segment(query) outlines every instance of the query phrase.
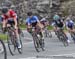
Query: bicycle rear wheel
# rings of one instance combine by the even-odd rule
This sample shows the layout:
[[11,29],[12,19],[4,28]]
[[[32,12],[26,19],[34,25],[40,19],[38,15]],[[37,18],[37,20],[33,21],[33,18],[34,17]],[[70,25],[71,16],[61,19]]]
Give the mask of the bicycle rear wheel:
[[[22,54],[23,48],[22,41],[21,40],[22,38],[20,34],[20,38],[19,36],[20,39],[20,42],[21,48],[18,48],[18,45],[17,48],[19,53]],[[16,39],[16,44],[18,44],[17,40]]]
[[7,53],[5,45],[3,41],[1,39],[0,42],[0,59],[7,59]]
[[71,36],[74,43],[75,45],[75,34],[73,33],[71,33]]
[[[24,34],[21,29],[18,29],[19,37],[20,41],[19,39],[19,43],[21,46],[21,48],[18,48],[18,45],[17,48],[19,53],[22,54],[23,48],[22,40],[20,39],[24,39]],[[18,44],[18,43],[16,39],[16,44]]]

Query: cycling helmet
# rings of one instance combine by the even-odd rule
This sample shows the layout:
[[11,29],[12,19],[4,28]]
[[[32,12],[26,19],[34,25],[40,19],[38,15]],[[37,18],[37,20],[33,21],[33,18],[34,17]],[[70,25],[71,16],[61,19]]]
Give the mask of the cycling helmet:
[[60,19],[61,18],[57,15],[54,15],[53,19],[56,20]]
[[32,12],[28,12],[27,15],[28,16],[32,16]]
[[2,9],[2,13],[5,14],[8,12],[8,8],[7,7],[3,7]]

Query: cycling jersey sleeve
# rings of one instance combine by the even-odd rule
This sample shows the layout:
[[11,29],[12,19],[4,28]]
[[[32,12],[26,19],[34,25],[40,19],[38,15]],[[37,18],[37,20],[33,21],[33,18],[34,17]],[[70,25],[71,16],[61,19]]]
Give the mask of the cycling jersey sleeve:
[[26,24],[29,25],[30,25],[30,22],[28,17],[26,20]]
[[40,22],[37,16],[34,16],[34,17],[38,23],[39,22]]

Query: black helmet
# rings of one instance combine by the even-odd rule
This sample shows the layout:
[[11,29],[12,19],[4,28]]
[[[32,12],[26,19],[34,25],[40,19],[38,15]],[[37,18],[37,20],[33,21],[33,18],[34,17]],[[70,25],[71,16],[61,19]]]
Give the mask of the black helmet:
[[28,12],[27,14],[28,16],[32,16],[32,12]]
[[8,8],[7,7],[3,7],[2,9],[2,13],[5,14],[8,12]]

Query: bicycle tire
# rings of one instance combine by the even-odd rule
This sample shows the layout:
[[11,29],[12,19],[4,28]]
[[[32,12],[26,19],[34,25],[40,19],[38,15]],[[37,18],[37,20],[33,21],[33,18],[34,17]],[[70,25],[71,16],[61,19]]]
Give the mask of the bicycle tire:
[[63,35],[63,43],[65,47],[69,45],[66,38],[64,34]]
[[3,54],[4,52],[4,59],[7,59],[7,53],[6,48],[4,43],[0,38],[0,41],[3,47],[4,51]]
[[45,45],[44,43],[44,39],[40,39],[39,41],[42,51],[46,50],[44,49]]
[[[16,47],[15,42],[13,39],[15,39],[14,35],[11,34],[10,36],[10,32],[9,32],[7,40],[8,44],[9,51],[12,56],[15,54],[14,52],[16,49],[15,45]],[[11,44],[13,46],[13,50],[12,51]]]
[[73,33],[71,33],[72,40],[74,41],[75,44],[75,34]]
[[39,40],[36,34],[34,32],[33,35],[34,45],[37,52],[41,52],[39,50],[40,45],[39,47]]
[[[17,47],[19,54],[22,54],[23,47],[22,42],[20,39],[21,48],[18,48],[18,45]],[[17,42],[16,43],[17,45]]]
[[58,30],[58,35],[59,41],[61,41],[65,47],[68,46],[67,38],[66,37],[62,31],[61,29],[59,32]]
[[68,47],[68,43],[66,38],[63,32],[62,32],[60,36],[61,36],[60,40],[66,48],[67,45]]

